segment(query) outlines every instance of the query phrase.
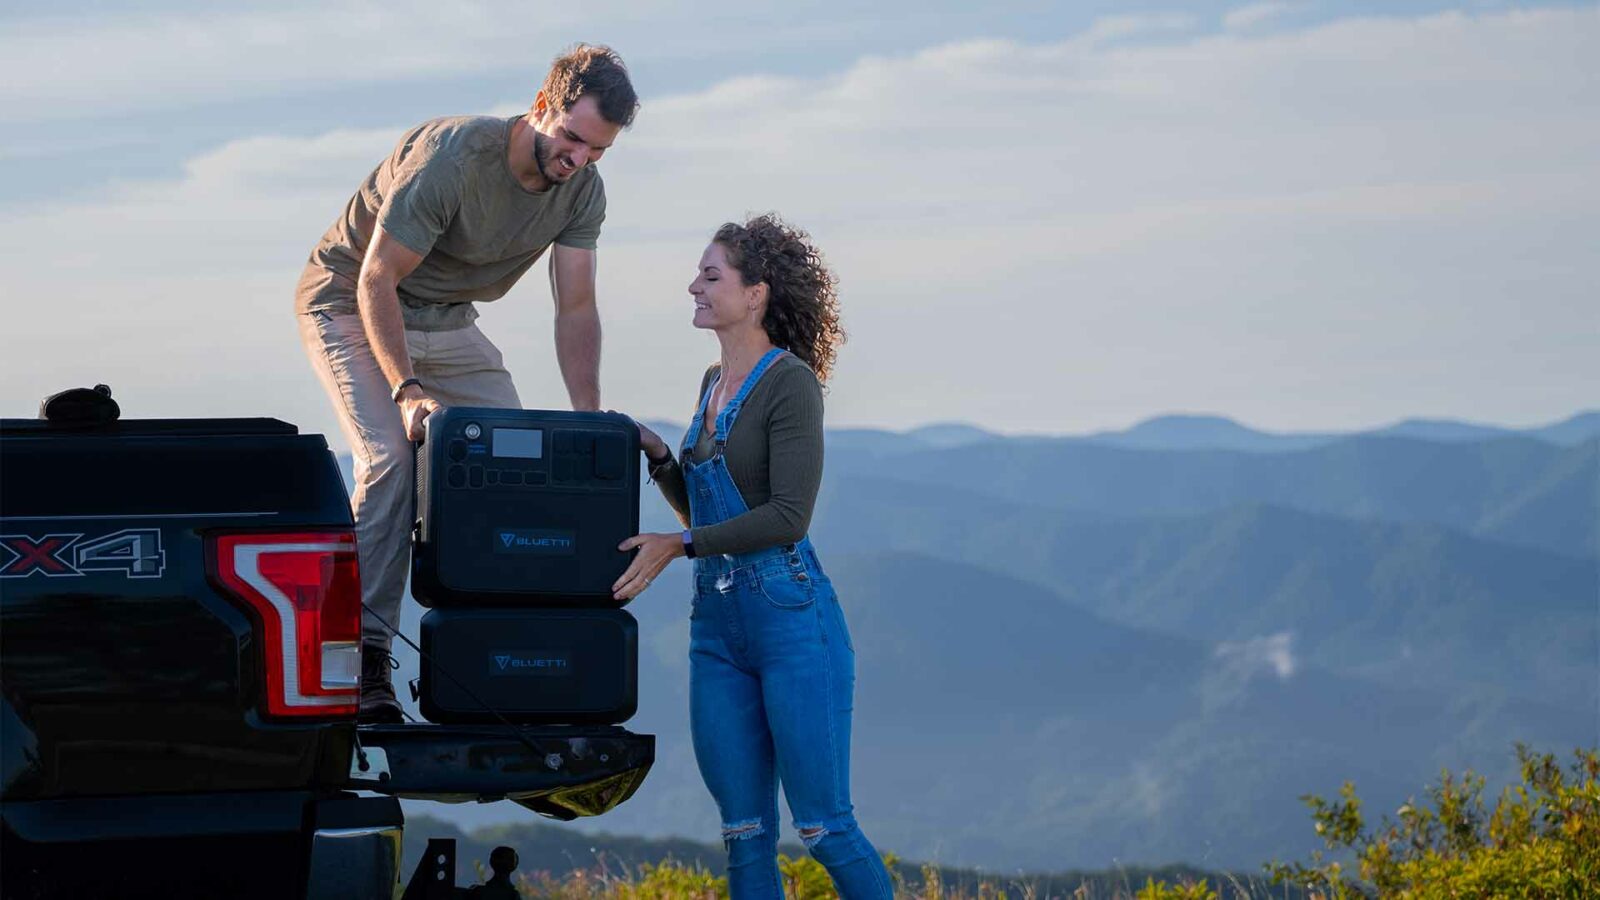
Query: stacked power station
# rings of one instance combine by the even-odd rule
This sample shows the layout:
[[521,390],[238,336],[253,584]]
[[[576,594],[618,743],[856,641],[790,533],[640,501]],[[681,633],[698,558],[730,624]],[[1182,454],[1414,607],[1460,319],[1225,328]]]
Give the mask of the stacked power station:
[[412,592],[427,611],[421,625],[422,664],[418,689],[422,715],[437,723],[620,724],[632,716],[637,708],[638,622],[613,598],[612,587],[633,556],[616,548],[639,530],[640,453],[637,428],[629,418],[616,414],[456,407],[437,412],[427,420],[427,435],[417,455],[417,523],[414,538]]

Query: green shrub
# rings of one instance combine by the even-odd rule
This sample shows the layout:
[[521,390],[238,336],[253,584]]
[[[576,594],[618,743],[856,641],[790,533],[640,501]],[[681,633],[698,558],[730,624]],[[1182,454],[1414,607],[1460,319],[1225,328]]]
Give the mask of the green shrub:
[[1183,882],[1175,886],[1170,886],[1163,880],[1158,881],[1153,878],[1147,878],[1146,885],[1136,894],[1136,900],[1220,900],[1219,893],[1209,887],[1207,880],[1202,879],[1197,882]]
[[[1329,850],[1349,861],[1329,860],[1321,850],[1314,853],[1310,863],[1270,864],[1267,868],[1276,884],[1295,884],[1318,896],[1340,899],[1377,896],[1433,900],[1437,898],[1500,897],[1534,900],[1600,897],[1600,751],[1577,750],[1569,772],[1564,772],[1554,756],[1536,754],[1518,744],[1521,784],[1505,788],[1491,812],[1483,803],[1484,778],[1468,772],[1458,778],[1444,771],[1438,785],[1427,789],[1427,802],[1410,801],[1370,832],[1353,785],[1345,783],[1336,802],[1310,795],[1303,799],[1311,809],[1316,829]],[[1183,895],[1151,894],[1163,900]]]

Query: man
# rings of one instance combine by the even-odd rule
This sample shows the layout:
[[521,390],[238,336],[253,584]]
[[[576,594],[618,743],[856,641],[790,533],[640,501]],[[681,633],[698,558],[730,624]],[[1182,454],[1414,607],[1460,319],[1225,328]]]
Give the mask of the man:
[[297,288],[296,305],[303,343],[353,449],[355,486],[352,497],[363,589],[363,665],[359,720],[369,722],[400,722],[402,715],[390,681],[390,644],[408,571],[414,480],[412,441],[424,437],[423,420],[443,404],[514,408],[522,406],[500,353],[475,325],[475,303],[497,300],[548,250],[555,307],[554,350],[574,410],[599,410],[600,325],[595,300],[595,247],[606,207],[602,180],[593,165],[634,118],[639,103],[621,59],[607,47],[580,45],[555,60],[529,112],[513,118],[454,117],[431,120],[409,131],[363,183],[313,251]]

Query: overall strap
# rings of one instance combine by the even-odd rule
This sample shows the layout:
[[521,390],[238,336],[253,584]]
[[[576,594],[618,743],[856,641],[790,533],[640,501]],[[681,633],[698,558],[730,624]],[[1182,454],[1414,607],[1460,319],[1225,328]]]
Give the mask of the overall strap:
[[704,390],[683,440],[679,455],[681,459],[687,460],[690,453],[696,444],[703,428],[704,416],[708,406],[710,398],[721,378],[722,373],[720,365]]
[[[717,418],[715,439],[718,456],[721,454],[738,413],[749,393],[768,368],[787,351],[780,348],[775,347],[765,353],[752,370],[733,399],[728,402]],[[702,419],[704,410],[700,412]]]

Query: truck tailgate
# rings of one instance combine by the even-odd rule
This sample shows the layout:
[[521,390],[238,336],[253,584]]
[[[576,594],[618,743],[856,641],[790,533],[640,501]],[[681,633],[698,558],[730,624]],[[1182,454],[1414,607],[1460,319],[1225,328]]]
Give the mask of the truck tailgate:
[[391,725],[360,726],[348,787],[406,798],[454,802],[487,802],[507,798],[545,816],[564,820],[602,814],[628,799],[643,781],[654,761],[655,738],[616,727],[494,726],[466,726],[408,723]]

